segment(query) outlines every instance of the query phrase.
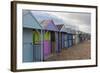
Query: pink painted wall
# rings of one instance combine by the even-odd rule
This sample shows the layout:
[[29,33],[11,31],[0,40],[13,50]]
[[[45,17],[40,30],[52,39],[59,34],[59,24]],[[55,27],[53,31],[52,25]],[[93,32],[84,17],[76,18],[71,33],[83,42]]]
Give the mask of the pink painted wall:
[[51,45],[50,41],[46,40],[44,40],[44,59],[48,58],[48,57],[51,53],[50,47],[51,49]]

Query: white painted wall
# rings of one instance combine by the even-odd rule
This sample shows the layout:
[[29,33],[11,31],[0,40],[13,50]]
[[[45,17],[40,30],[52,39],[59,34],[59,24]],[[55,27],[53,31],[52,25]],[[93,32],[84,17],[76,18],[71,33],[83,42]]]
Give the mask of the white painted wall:
[[[10,41],[10,33],[11,35],[10,31],[11,27],[10,29],[10,7],[11,9],[10,5],[10,1],[12,0],[0,0],[0,73],[12,73],[10,70],[10,44],[11,46]],[[56,72],[61,73],[88,73],[86,72],[91,73],[99,73],[100,71],[100,64],[99,67],[85,68],[69,69],[56,70],[52,70],[48,71],[50,70],[44,71],[35,71],[34,73],[43,73],[41,72],[46,73],[58,73]],[[30,1],[35,1],[39,2],[40,1],[44,2],[44,1],[46,2],[63,3],[67,4],[65,3],[70,4],[77,4],[92,5],[99,5],[100,8],[100,0],[32,0]],[[100,46],[98,46],[98,52],[100,52],[100,48],[99,50]],[[100,38],[98,38],[98,43],[100,43]],[[34,72],[25,72],[26,73],[32,73]],[[99,65],[100,63],[100,58],[99,56]],[[98,37],[100,37],[100,34],[98,34]],[[98,25],[98,27],[99,29],[100,25]],[[97,13],[100,13],[100,9],[99,12]],[[99,18],[98,20],[100,19],[99,17],[97,17]],[[98,24],[100,23],[100,20],[99,22]],[[97,30],[100,31],[100,29]],[[98,55],[100,56],[100,53]],[[25,73],[23,72],[21,72],[21,73]],[[100,15],[99,15],[97,16],[100,16]]]

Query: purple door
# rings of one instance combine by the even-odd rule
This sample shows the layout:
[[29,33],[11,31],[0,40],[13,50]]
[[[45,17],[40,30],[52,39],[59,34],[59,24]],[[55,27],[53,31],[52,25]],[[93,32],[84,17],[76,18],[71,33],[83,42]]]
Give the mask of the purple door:
[[44,40],[44,60],[48,58],[51,52],[50,47],[50,41],[48,40]]

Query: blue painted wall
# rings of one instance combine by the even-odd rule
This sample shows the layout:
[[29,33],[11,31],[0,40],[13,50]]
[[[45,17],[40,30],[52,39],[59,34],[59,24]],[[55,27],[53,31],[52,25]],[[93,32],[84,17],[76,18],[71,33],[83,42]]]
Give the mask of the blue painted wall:
[[33,51],[32,38],[32,31],[33,30],[29,29],[24,28],[23,31],[23,62],[33,62]]
[[61,38],[61,32],[58,32],[58,48],[60,52],[61,50],[62,43]]
[[62,33],[62,48],[64,48],[64,33]]
[[41,61],[41,45],[33,45],[33,58],[34,56],[33,61],[37,61],[35,62],[40,61]]
[[68,45],[69,43],[68,47],[72,47],[73,43],[73,40],[68,40]]
[[33,58],[34,56],[33,61],[36,62],[34,61],[38,62],[36,61],[41,61],[41,32],[37,31],[33,31],[33,41],[32,39],[33,43]]
[[24,30],[23,28],[23,62],[27,62],[40,61],[41,59],[41,42],[39,45],[31,43],[33,42],[33,36],[34,38],[33,33],[33,29],[42,29],[42,28],[38,21],[37,21],[32,13],[28,11],[23,10],[22,22]]
[[68,44],[67,35],[68,37],[67,33],[65,34],[64,35],[64,47],[67,48],[68,48]]
[[68,47],[72,47],[73,45],[73,35],[72,34],[68,34],[67,37],[68,43]]
[[23,11],[24,16],[23,14],[23,27],[26,28],[30,28],[41,29],[41,26],[40,25],[31,13],[29,12],[26,14],[25,15]]
[[59,52],[57,53],[61,52],[61,48],[58,48],[58,41],[59,43],[58,38],[58,32],[55,32],[55,36],[56,42],[56,52]]
[[37,44],[34,44],[33,41],[33,36],[34,38],[33,34],[33,30],[31,29],[24,28],[23,31],[23,62],[34,62],[41,61],[41,43]]

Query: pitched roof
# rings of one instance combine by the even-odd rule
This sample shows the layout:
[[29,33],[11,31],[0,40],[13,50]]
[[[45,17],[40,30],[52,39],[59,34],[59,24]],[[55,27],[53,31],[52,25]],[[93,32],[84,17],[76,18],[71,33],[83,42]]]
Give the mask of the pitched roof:
[[65,27],[64,23],[63,25],[59,25],[56,27],[59,27],[61,33],[62,32],[72,33],[72,29],[67,27]]
[[23,11],[23,20],[22,21],[24,29],[25,28],[38,29],[42,29],[41,25],[39,23],[31,12],[28,11],[27,13],[25,10],[25,14]]
[[41,24],[43,28],[43,29],[48,30],[55,31],[59,31],[57,27],[53,21],[54,20],[43,20],[41,23]]
[[56,25],[60,32],[61,28],[65,25],[63,24],[58,24],[60,25]]

